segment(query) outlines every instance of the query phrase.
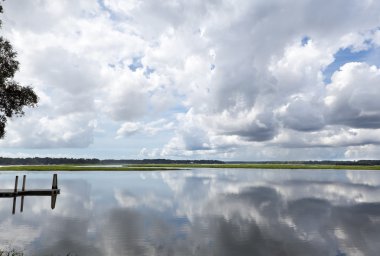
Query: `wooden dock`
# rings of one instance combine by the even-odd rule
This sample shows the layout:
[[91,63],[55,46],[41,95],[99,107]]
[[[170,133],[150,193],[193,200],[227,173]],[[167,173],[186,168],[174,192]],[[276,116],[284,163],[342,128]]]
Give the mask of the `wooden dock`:
[[16,197],[23,196],[48,196],[60,194],[60,189],[30,189],[28,190],[15,192],[12,190],[0,190],[0,198],[13,198],[15,195]]
[[50,189],[27,189],[25,188],[26,184],[26,175],[23,175],[23,180],[22,189],[18,191],[18,176],[15,177],[15,184],[14,189],[0,189],[0,198],[13,198],[13,208],[12,213],[15,214],[15,209],[16,199],[17,197],[21,197],[21,206],[20,211],[23,212],[24,198],[26,196],[51,196],[51,208],[54,209],[55,207],[56,199],[58,194],[60,194],[60,189],[58,189],[58,179],[57,174],[53,174],[52,188]]

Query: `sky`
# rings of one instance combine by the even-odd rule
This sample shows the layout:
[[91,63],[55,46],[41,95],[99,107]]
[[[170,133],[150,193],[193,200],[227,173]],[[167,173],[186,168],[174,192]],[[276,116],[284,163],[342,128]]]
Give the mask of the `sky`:
[[36,156],[135,159],[155,158],[240,160],[251,161],[276,160],[333,160],[380,159],[380,1],[366,0],[286,0],[166,0],[8,0],[3,3],[4,7],[2,35],[10,41],[18,53],[20,69],[14,78],[22,84],[32,86],[39,97],[38,107],[27,109],[25,116],[10,120],[7,125],[5,138],[0,141],[0,156],[15,157],[32,157]]

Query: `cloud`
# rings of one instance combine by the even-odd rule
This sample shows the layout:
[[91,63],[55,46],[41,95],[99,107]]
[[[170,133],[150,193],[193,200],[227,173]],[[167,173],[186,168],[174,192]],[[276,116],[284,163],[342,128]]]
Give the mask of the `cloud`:
[[377,159],[377,157],[380,151],[380,147],[377,145],[360,145],[362,146],[354,147],[348,147],[344,153],[346,158],[351,159],[357,159],[355,160],[364,159]]
[[8,123],[8,128],[7,139],[0,142],[2,146],[11,147],[47,148],[64,147],[86,147],[92,143],[93,139],[93,133],[95,125],[90,116],[83,114],[77,114],[74,113],[55,117],[41,116],[36,117],[33,113],[28,117],[22,118]]
[[380,89],[380,70],[375,66],[370,66],[364,63],[348,63],[341,67],[341,69],[332,75],[332,83],[327,86],[327,94],[325,100],[327,107],[329,121],[333,124],[342,124],[356,128],[380,128],[380,104],[378,100]]
[[293,130],[306,132],[315,131],[319,130],[323,128],[325,124],[325,118],[321,110],[324,106],[320,102],[316,102],[308,99],[304,97],[297,97],[297,96],[289,100],[288,104],[282,108],[278,109],[278,116],[282,121],[284,126]]
[[[250,155],[280,157],[288,151],[290,156],[298,156],[295,148],[309,148],[313,157],[324,157],[330,154],[342,158],[349,156],[343,153],[350,148],[376,144],[380,118],[378,96],[379,71],[376,62],[369,57],[352,64],[349,55],[343,63],[337,60],[339,52],[375,54],[379,47],[378,16],[379,2],[336,1],[332,4],[326,1],[316,4],[311,1],[286,3],[278,1],[239,1],[219,0],[164,3],[153,1],[129,1],[112,0],[91,2],[85,1],[64,1],[57,3],[42,1],[27,3],[15,0],[4,2],[4,34],[18,50],[21,69],[16,78],[23,84],[31,84],[40,95],[40,105],[22,121],[35,128],[23,129],[20,121],[12,121],[8,128],[8,136],[2,144],[6,146],[50,148],[79,147],[111,145],[114,139],[132,135],[138,137],[147,134],[171,134],[165,142],[160,141],[153,146],[145,146],[147,154],[169,157],[201,157],[207,155],[219,158],[229,157],[250,159]],[[110,139],[99,139],[94,123],[98,123]],[[57,121],[63,127],[56,127],[49,122]],[[330,152],[328,148],[336,148],[335,153]],[[58,134],[65,134],[64,138],[58,138]],[[38,138],[35,143],[31,138]]]
[[142,128],[140,123],[126,122],[118,129],[117,134],[119,137],[124,136],[128,136],[133,134],[137,132]]
[[[310,12],[316,6],[305,4],[298,6],[299,13],[308,12],[311,16],[306,24],[297,26],[295,19],[282,20],[283,16],[276,12],[278,5],[270,5],[272,13],[266,14],[264,10],[268,6],[253,3],[261,11],[253,12],[253,6],[243,9],[239,9],[232,5],[231,15],[220,23],[228,21],[227,25],[217,28],[209,19],[201,38],[207,38],[213,57],[212,61],[214,69],[202,71],[209,82],[195,92],[199,97],[189,97],[187,103],[193,106],[185,117],[199,121],[195,127],[184,125],[180,127],[174,142],[178,153],[182,145],[182,149],[201,149],[202,145],[211,145],[213,135],[239,136],[239,146],[246,146],[246,142],[253,142],[252,148],[257,147],[256,142],[262,142],[261,147],[275,144],[286,134],[288,129],[303,132],[297,135],[305,138],[303,147],[326,146],[336,147],[350,145],[350,143],[334,142],[308,143],[308,141],[317,139],[315,131],[325,130],[326,137],[333,129],[335,134],[342,130],[338,127],[331,129],[331,125],[342,124],[332,121],[332,117],[339,117],[339,111],[332,114],[324,104],[329,95],[329,87],[324,84],[323,70],[334,61],[334,54],[342,47],[364,44],[364,40],[358,41],[357,37],[348,38],[347,34],[360,35],[362,29],[368,29],[375,24],[374,20],[366,22],[359,22],[355,24],[338,14],[340,21],[329,28],[322,30],[321,23],[315,22],[318,18],[319,12]],[[199,141],[196,147],[188,147],[187,136],[192,143],[197,141],[186,135],[188,129]],[[214,151],[225,152],[225,147],[209,146],[208,154]],[[271,41],[264,45],[262,43],[267,36],[263,31],[271,31]],[[271,23],[272,19],[282,24],[281,32]],[[250,28],[248,24],[256,24],[264,15],[266,21]],[[368,139],[360,142],[351,141],[351,145],[371,143]],[[301,43],[302,36],[306,34],[310,36],[305,44]],[[357,32],[347,30],[349,24],[356,28]],[[200,99],[207,99],[199,104],[194,99]],[[375,116],[370,116],[367,123],[374,120]],[[240,31],[251,31],[251,34],[244,34]],[[366,128],[362,123],[361,127],[351,126],[353,128]],[[337,10],[329,10],[330,15]],[[238,42],[232,38],[239,38]],[[376,143],[373,137],[371,142]],[[169,142],[168,147],[173,144]]]
[[[146,86],[144,86],[145,82],[141,75],[135,79],[131,79],[125,74],[123,75],[118,72],[113,74],[115,77],[113,83],[108,87],[104,88],[106,93],[107,97],[105,101],[101,101],[101,108],[104,108],[105,113],[106,113],[113,119],[118,121],[129,120],[133,120],[145,115],[147,110],[147,102],[148,100]],[[133,77],[133,74],[128,74]]]
[[160,132],[171,130],[172,130],[174,126],[174,122],[168,122],[167,120],[163,119],[159,119],[159,120],[147,123],[133,122],[124,122],[121,126],[116,132],[117,136],[116,138],[120,138],[130,136],[135,134],[139,132],[142,133],[152,136]]

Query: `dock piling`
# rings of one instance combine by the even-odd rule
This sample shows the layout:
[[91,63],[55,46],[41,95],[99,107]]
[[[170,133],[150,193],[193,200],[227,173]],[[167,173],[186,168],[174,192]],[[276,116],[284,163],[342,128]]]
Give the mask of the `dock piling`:
[[15,182],[14,193],[17,193],[18,180],[18,176],[15,177]]
[[56,189],[58,189],[57,176],[57,174],[53,174],[52,188],[51,205],[51,209],[54,209],[55,208],[56,200],[57,197],[55,193],[56,193]]
[[57,174],[53,174],[52,189],[58,189],[57,176]]
[[[23,175],[22,191],[25,191],[26,175]],[[24,200],[24,194],[21,198],[21,201],[20,212],[23,212]]]
[[17,194],[18,180],[18,176],[16,176],[15,179],[14,193],[13,202],[12,214],[15,214],[16,202]]

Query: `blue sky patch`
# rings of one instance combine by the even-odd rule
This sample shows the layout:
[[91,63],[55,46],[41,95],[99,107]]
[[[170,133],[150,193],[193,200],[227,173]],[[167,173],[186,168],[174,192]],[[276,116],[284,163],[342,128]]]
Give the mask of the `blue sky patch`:
[[134,57],[132,61],[132,62],[133,63],[128,66],[130,70],[134,72],[138,69],[143,67],[142,63],[141,62],[141,57]]
[[331,64],[327,66],[323,72],[324,78],[324,83],[327,84],[331,83],[331,78],[334,72],[336,72],[342,66],[347,63],[354,62],[365,62],[371,65],[377,65],[379,62],[380,64],[379,60],[373,58],[373,56],[377,51],[377,57],[380,53],[380,52],[378,48],[372,48],[368,50],[361,51],[355,52],[350,48],[343,48],[345,49],[340,49],[334,56],[334,60]]
[[301,41],[301,45],[304,46],[311,40],[311,38],[307,36],[304,36]]

